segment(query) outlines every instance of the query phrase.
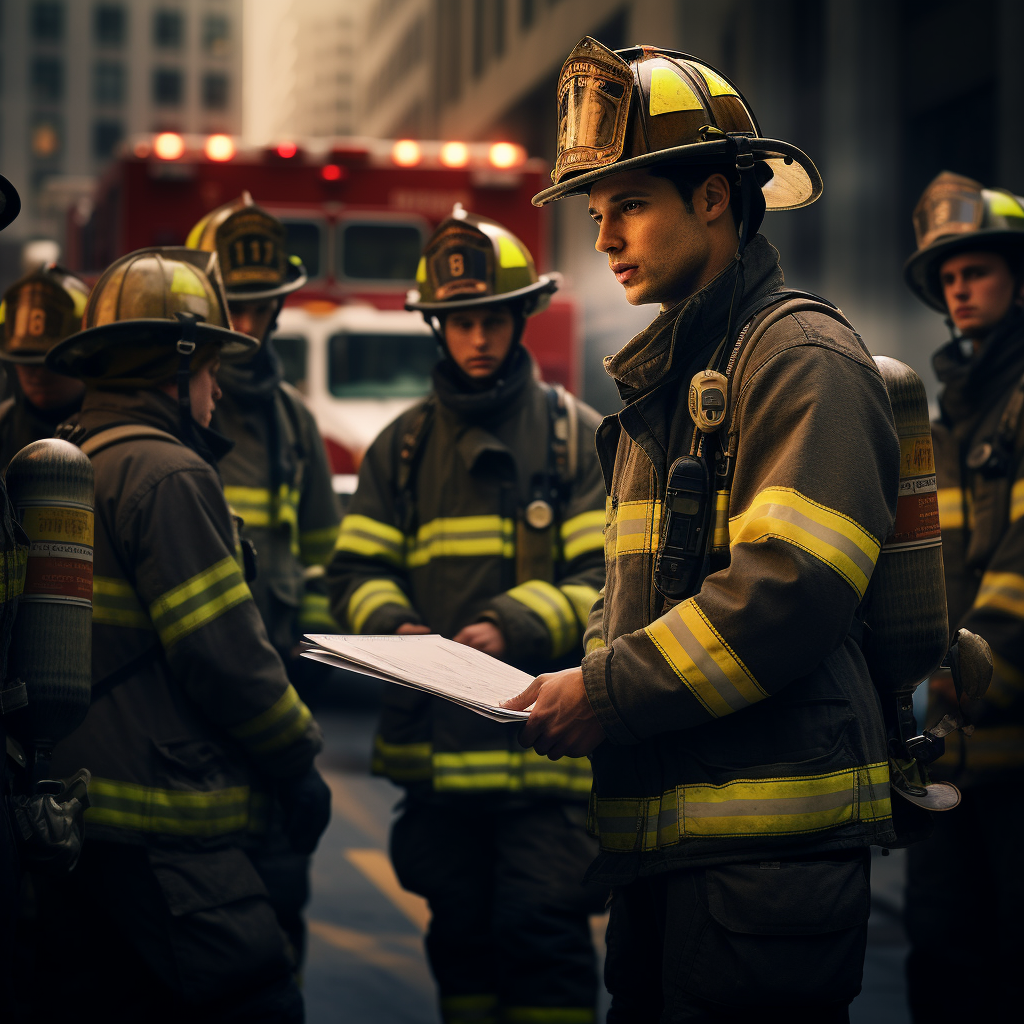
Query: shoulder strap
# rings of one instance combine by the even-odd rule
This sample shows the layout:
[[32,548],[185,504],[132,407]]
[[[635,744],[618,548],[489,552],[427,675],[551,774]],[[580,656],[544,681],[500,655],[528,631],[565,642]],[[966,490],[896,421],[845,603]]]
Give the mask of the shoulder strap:
[[559,383],[549,385],[555,400],[551,415],[552,420],[550,433],[552,448],[553,461],[563,484],[570,484],[575,480],[578,469],[579,453],[578,420],[577,399]]
[[90,458],[99,452],[117,444],[133,440],[146,438],[164,441],[183,446],[181,441],[168,432],[142,424],[124,424],[100,431],[80,443],[79,448]]
[[407,520],[411,511],[411,490],[414,483],[415,471],[424,447],[424,443],[432,425],[435,411],[435,398],[431,394],[418,407],[406,430],[401,436],[395,488],[396,509],[403,524],[403,529],[409,526]]

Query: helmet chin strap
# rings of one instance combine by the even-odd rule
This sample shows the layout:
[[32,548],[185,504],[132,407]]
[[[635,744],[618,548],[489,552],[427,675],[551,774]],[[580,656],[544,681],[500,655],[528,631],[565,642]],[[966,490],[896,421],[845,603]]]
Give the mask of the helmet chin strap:
[[181,335],[176,344],[179,359],[176,377],[178,398],[179,426],[183,441],[187,444],[194,439],[194,418],[191,411],[190,390],[190,371],[191,359],[196,347],[196,330],[199,318],[195,314],[186,312],[178,312],[174,315],[181,325]]

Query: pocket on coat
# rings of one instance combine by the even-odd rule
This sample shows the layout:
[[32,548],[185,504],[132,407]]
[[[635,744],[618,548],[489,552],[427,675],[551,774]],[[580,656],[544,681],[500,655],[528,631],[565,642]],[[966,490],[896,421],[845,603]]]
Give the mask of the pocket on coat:
[[870,899],[866,854],[848,858],[735,864],[704,870],[705,898],[709,919],[699,939],[685,988],[698,996],[731,1006],[775,1006],[841,1003],[851,1000],[860,990]]

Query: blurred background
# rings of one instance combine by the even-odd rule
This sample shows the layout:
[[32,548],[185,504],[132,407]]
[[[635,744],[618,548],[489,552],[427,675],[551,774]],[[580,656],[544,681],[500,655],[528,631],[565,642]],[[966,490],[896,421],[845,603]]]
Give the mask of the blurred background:
[[[1018,125],[1024,81],[1018,41],[1024,37],[1024,4],[1011,0],[975,0],[970,6],[943,0],[632,0],[121,0],[3,0],[0,10],[0,168],[22,191],[26,210],[0,242],[0,286],[18,276],[25,242],[43,239],[65,247],[68,221],[88,221],[97,180],[125,144],[143,132],[225,133],[239,145],[272,145],[283,139],[332,136],[514,142],[536,157],[553,160],[555,82],[564,58],[581,35],[591,34],[611,47],[652,42],[696,53],[730,75],[751,103],[765,134],[795,142],[815,159],[826,183],[823,198],[809,209],[768,215],[763,230],[781,250],[789,284],[824,293],[845,309],[871,348],[909,361],[934,389],[928,359],[946,334],[940,319],[919,306],[902,285],[901,265],[914,246],[909,215],[923,186],[943,168],[1024,192],[1024,136]],[[581,198],[556,204],[546,223],[549,265],[563,272],[582,313],[582,397],[607,412],[616,400],[599,362],[653,316],[653,308],[629,308],[593,246],[594,233]]]

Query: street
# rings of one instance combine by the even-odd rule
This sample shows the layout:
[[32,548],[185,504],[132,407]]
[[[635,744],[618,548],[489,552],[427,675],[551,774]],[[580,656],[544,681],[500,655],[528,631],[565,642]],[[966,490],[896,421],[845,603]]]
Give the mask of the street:
[[[432,981],[421,946],[429,915],[425,902],[399,887],[386,853],[388,828],[402,790],[368,774],[372,736],[376,718],[370,694],[358,707],[317,713],[327,739],[319,764],[333,792],[333,818],[314,859],[312,900],[308,912],[310,939],[304,979],[308,1024],[347,1022],[383,1024],[439,1024]],[[898,917],[902,898],[903,858],[899,852],[885,858],[876,849],[872,867],[873,899],[863,991],[851,1009],[852,1024],[908,1024],[902,973],[905,943]],[[595,919],[595,937],[602,938],[602,919]],[[608,998],[604,993],[598,1020],[603,1020]]]

